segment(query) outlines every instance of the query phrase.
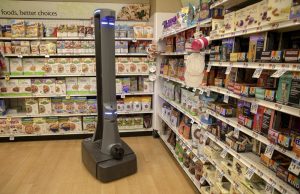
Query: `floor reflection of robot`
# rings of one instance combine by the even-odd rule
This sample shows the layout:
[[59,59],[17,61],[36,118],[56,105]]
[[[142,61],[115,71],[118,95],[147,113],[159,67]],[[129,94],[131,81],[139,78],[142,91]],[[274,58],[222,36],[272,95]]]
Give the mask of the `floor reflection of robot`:
[[98,119],[97,128],[92,138],[89,138],[82,141],[82,161],[91,174],[103,182],[108,182],[133,174],[137,171],[137,161],[136,156],[127,144],[120,139],[117,123],[116,100],[115,65],[115,46],[114,42],[115,12],[107,9],[99,9],[94,12],[95,30],[96,65],[97,87]]

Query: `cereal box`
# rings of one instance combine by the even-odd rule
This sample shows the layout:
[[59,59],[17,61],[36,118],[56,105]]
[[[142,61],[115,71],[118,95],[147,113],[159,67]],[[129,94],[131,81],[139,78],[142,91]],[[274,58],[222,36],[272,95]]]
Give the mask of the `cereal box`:
[[53,58],[48,58],[47,63],[44,64],[43,69],[44,70],[46,75],[55,75],[59,74],[58,71],[58,65],[57,60],[59,59]]
[[[15,91],[17,95],[22,96],[30,96],[32,95],[31,90],[32,90],[31,85],[31,80],[29,79],[18,79],[17,82],[17,86],[13,89],[17,89]],[[17,92],[18,91],[20,92]]]
[[52,133],[56,133],[59,132],[59,128],[58,117],[47,117],[46,120],[47,127],[46,129],[46,133],[48,132]]
[[59,117],[58,120],[59,126],[59,130],[65,132],[71,131],[70,130],[71,127],[70,126],[69,117]]
[[90,90],[91,90],[91,86],[89,77],[78,77],[78,94],[89,94]]
[[289,19],[290,12],[292,4],[292,0],[268,0],[268,9],[267,16],[270,18],[270,22],[277,22],[284,21]]
[[33,123],[34,125],[33,118],[22,118],[22,132],[23,130],[25,134],[35,134],[37,133],[34,128]]
[[24,58],[23,61],[23,71],[24,75],[33,75],[35,74],[36,68],[34,64],[35,64],[34,61],[34,59],[32,58]]
[[38,100],[38,104],[39,114],[51,114],[52,112],[51,102],[51,98],[39,98]]
[[45,118],[33,118],[33,129],[36,133],[40,133],[43,134],[47,131],[45,131],[47,127],[46,120]]
[[88,108],[87,109],[88,113],[97,113],[97,100],[95,99],[88,99],[87,102],[87,106]]
[[43,79],[42,82],[42,93],[40,94],[45,95],[54,95],[55,93],[55,79]]
[[35,96],[41,96],[43,93],[43,83],[42,85],[43,79],[31,79],[31,85],[32,95]]
[[64,113],[74,114],[75,112],[75,106],[74,99],[72,98],[68,99],[64,98],[62,100]]
[[63,113],[64,111],[64,106],[62,100],[62,98],[52,98],[51,100],[52,104],[51,102],[52,110],[52,112],[55,113]]
[[96,121],[94,116],[85,116],[87,117],[83,117],[83,131],[87,131],[94,132],[96,129]]
[[23,134],[24,131],[23,131],[21,118],[12,118],[10,122],[9,121],[10,133],[13,134]]
[[43,75],[46,73],[44,72],[50,71],[53,69],[47,70],[49,69],[44,68],[44,66],[47,62],[45,58],[35,58],[34,61],[35,75]]
[[7,134],[5,135],[10,134],[10,130],[9,125],[7,119],[0,119],[0,134]]
[[89,79],[89,83],[91,87],[90,86],[90,90],[89,94],[96,94],[97,92],[97,82],[96,77],[90,77]]
[[26,113],[30,115],[35,115],[39,114],[39,110],[38,99],[36,98],[27,98],[26,97],[25,102]]
[[77,94],[78,92],[79,87],[78,82],[78,81],[77,77],[70,77],[66,78],[66,88],[67,92],[66,92],[68,95]]
[[23,75],[23,68],[22,59],[20,58],[11,58],[10,61],[10,74],[13,75]]
[[74,98],[75,106],[75,112],[78,113],[86,113],[87,111],[87,97],[74,97],[73,100]]
[[55,94],[58,96],[62,95],[66,95],[66,81],[63,79],[57,79],[59,80],[55,80]]
[[82,131],[82,122],[81,117],[69,117],[70,127],[70,131]]
[[234,12],[230,12],[232,13],[225,14],[224,17],[224,23],[225,33],[230,33],[235,31],[235,24],[236,20],[235,22],[236,15],[235,17],[236,13]]

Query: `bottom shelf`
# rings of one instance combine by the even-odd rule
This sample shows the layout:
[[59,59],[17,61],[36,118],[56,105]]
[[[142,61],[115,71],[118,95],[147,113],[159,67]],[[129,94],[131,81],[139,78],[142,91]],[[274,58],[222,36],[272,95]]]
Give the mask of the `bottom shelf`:
[[178,160],[177,156],[174,151],[172,147],[171,147],[167,141],[167,136],[161,135],[160,135],[160,137],[174,157],[178,163],[185,172],[187,176],[188,176],[195,186],[200,193],[201,193],[200,190],[200,182],[193,177],[193,175],[191,175],[187,168]]

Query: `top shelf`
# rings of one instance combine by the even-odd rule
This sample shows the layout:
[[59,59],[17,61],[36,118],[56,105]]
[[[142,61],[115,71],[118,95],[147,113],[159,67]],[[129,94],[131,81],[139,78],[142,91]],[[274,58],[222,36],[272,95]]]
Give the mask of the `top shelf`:
[[248,0],[219,0],[217,1],[210,6],[210,9],[223,7],[227,9],[233,7],[242,3],[246,2]]
[[[93,41],[96,39],[93,37],[21,37],[17,38],[5,37],[0,37],[0,40],[4,41],[6,40],[10,41],[17,40],[84,40],[89,41],[87,40]],[[153,41],[153,38],[129,38],[125,37],[127,38],[115,38],[116,41],[149,41]]]

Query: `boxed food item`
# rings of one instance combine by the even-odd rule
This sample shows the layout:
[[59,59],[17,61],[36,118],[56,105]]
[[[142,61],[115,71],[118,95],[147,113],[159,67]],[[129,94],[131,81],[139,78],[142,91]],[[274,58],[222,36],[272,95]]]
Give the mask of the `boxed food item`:
[[65,42],[63,41],[57,41],[57,53],[59,54],[63,54],[65,51]]
[[71,25],[68,25],[67,28],[67,36],[70,37],[78,37],[78,30],[77,25],[73,25],[75,24]]
[[276,22],[285,21],[289,19],[291,7],[292,5],[292,0],[268,0],[268,9],[267,16],[271,19],[269,19],[271,23]]
[[96,77],[90,77],[89,80],[89,85],[91,86],[90,89],[89,94],[96,94],[97,92],[97,82]]
[[293,0],[293,2],[290,13],[289,19],[295,19],[300,17],[300,2],[297,0]]
[[39,50],[40,45],[40,41],[32,41],[30,42],[31,54],[38,54],[36,55],[40,54],[40,48]]
[[293,62],[297,63],[298,62],[299,50],[300,49],[289,49],[284,51],[284,55],[283,57],[285,62],[289,63],[293,63]]
[[7,54],[12,54],[13,53],[12,50],[12,46],[11,42],[4,42],[4,53]]
[[94,132],[96,129],[96,124],[97,126],[96,120],[94,116],[87,116],[83,117],[83,131],[85,131]]
[[149,80],[148,78],[146,79],[144,79],[143,82],[143,91],[146,92],[153,92],[154,88],[154,82]]
[[13,38],[24,37],[25,37],[26,32],[25,27],[25,21],[23,20],[16,20],[11,26],[11,33]]
[[39,106],[38,99],[36,98],[27,98],[26,97],[25,102],[26,113],[32,115],[38,115],[39,113]]
[[14,86],[13,91],[16,95],[23,96],[31,96],[32,93],[30,92],[32,91],[31,86],[31,80],[29,79],[18,79],[15,87]]
[[117,100],[117,111],[120,112],[124,111],[124,102],[121,98],[120,100]]
[[53,69],[48,69],[44,67],[46,66],[44,66],[47,62],[45,58],[35,58],[33,62],[34,63],[32,69],[33,67],[34,73],[34,75],[44,75],[47,71],[51,71]]
[[300,73],[298,72],[293,72],[292,77],[290,89],[289,98],[288,102],[292,105],[299,107],[300,105]]
[[3,66],[0,66],[0,74],[1,76],[5,75],[9,75],[10,73],[10,67],[9,58],[4,58],[4,62]]
[[124,99],[124,110],[125,112],[129,112],[133,110],[132,106],[133,108],[133,98],[129,97],[128,97]]
[[257,3],[252,5],[251,5],[245,8],[246,9],[245,13],[246,11],[246,19],[245,17],[246,27],[247,29],[252,28],[254,28],[258,26],[258,23],[260,19],[259,14],[259,6],[258,8],[259,4]]
[[22,134],[24,133],[22,125],[22,119],[20,118],[12,118],[10,122],[9,121],[10,134]]
[[9,125],[7,119],[0,119],[0,134],[6,134],[6,135],[10,134],[10,130]]
[[282,62],[283,58],[283,51],[272,51],[271,54],[271,62]]
[[81,64],[81,70],[82,74],[93,74],[94,72],[94,70],[92,58],[83,58],[80,60]]
[[62,101],[63,105],[64,113],[74,114],[75,112],[75,103],[73,98],[67,99],[68,98],[63,98]]
[[36,70],[35,63],[34,59],[32,58],[24,58],[23,61],[23,74],[26,75],[34,75]]
[[87,111],[87,97],[74,97],[73,100],[74,98],[75,106],[75,112],[78,113],[86,113]]
[[57,58],[56,60],[55,58],[54,65],[54,73],[57,74],[65,74],[67,73],[67,69],[69,69],[70,61],[70,59],[68,58]]
[[153,28],[154,27],[147,25],[143,27],[143,37],[146,38],[153,38]]
[[42,88],[41,95],[54,95],[55,93],[55,81],[57,80],[53,79],[43,79],[41,80],[42,82]]
[[22,59],[20,58],[11,58],[10,61],[10,74],[14,76],[17,75],[23,75],[23,68]]
[[262,34],[255,34],[250,36],[249,48],[247,56],[248,61],[251,62],[255,62],[257,60],[261,59],[261,54],[263,50],[264,46],[264,35]]
[[138,129],[139,129],[143,128],[143,124],[144,122],[143,117],[141,117],[135,116],[137,117],[133,117],[133,128]]
[[38,104],[39,114],[51,114],[52,112],[51,98],[39,98],[38,100]]
[[66,80],[66,91],[67,89],[66,93],[69,95],[73,94],[77,94],[78,92],[79,87],[78,82],[78,81],[77,77],[67,77]]
[[33,118],[33,131],[35,131],[37,133],[44,134],[47,127],[46,120],[45,118]]
[[[77,74],[81,73],[79,72],[79,68],[81,68],[81,64],[79,67],[79,62],[78,64],[77,60],[71,59],[69,59],[69,63],[68,63],[66,67],[65,65],[65,73],[68,74]],[[75,63],[73,62],[77,62],[77,64]]]
[[55,98],[57,97],[51,99],[52,112],[55,113],[63,113],[64,111],[64,105],[62,101],[62,98]]
[[133,73],[133,74],[138,72],[138,67],[140,63],[140,58],[130,58],[129,67],[129,72],[127,73]]
[[57,31],[57,37],[67,37],[68,33],[67,32],[67,25],[62,24],[58,26]]
[[81,117],[69,117],[70,127],[70,131],[82,131],[82,122]]
[[134,25],[133,29],[134,27],[134,37],[137,38],[143,38],[144,29],[142,25]]
[[78,92],[76,93],[81,94],[89,94],[91,87],[90,81],[89,77],[78,77]]
[[122,93],[129,93],[130,91],[130,78],[123,78],[122,81]]
[[142,97],[141,102],[142,100],[142,111],[150,111],[151,109],[152,102],[152,98],[149,96],[144,96],[146,97]]
[[247,29],[247,25],[248,23],[246,22],[247,16],[247,7],[242,9],[241,9],[235,12],[235,30],[237,31],[241,31]]
[[87,109],[88,113],[97,113],[97,100],[95,99],[87,99]]
[[225,14],[224,17],[224,25],[225,33],[230,33],[235,31],[236,16],[236,12],[230,12],[232,13]]
[[147,58],[141,58],[141,59],[138,66],[137,72],[140,73],[146,74],[149,73],[149,62]]
[[55,80],[55,94],[58,96],[62,95],[66,95],[66,81],[63,79],[57,79],[59,80]]
[[22,125],[23,129],[21,130],[23,130],[25,134],[36,134],[40,131],[35,131],[39,129],[36,127],[34,127],[34,123],[33,118],[22,118]]
[[116,92],[117,94],[122,93],[122,79],[116,78]]
[[59,132],[59,126],[58,117],[52,116],[54,117],[46,117],[46,125],[47,123],[46,133],[48,132],[52,133],[56,133]]

